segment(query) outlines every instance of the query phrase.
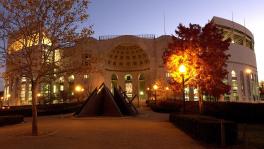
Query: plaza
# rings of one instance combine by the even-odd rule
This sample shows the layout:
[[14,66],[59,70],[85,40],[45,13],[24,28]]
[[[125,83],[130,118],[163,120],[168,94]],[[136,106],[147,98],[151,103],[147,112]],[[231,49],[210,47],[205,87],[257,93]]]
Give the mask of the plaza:
[[49,148],[50,149],[86,148],[107,149],[133,149],[150,148],[155,149],[185,148],[200,149],[204,148],[200,143],[196,141],[169,122],[167,114],[154,113],[150,109],[146,108],[140,108],[140,114],[135,117],[96,117],[74,118],[71,114],[39,117],[40,136],[36,137],[31,136],[31,118],[25,118],[25,123],[10,126],[0,127],[0,142],[1,148],[15,149],[17,148],[34,149],[36,148],[41,149]]

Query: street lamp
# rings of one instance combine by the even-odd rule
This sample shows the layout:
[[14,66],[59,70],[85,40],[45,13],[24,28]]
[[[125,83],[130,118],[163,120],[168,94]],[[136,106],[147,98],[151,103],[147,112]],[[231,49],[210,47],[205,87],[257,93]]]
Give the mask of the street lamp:
[[166,100],[168,100],[168,95],[169,87],[165,87],[166,93],[165,91],[166,95]]
[[186,69],[185,65],[181,64],[179,67],[179,71],[181,75],[182,79],[182,91],[183,105],[183,113],[185,113],[185,89],[184,91],[185,87],[185,83],[184,74],[186,73]]
[[154,92],[155,90],[154,94],[155,98],[154,97],[156,103],[157,98],[157,94],[156,94],[158,87],[155,83],[153,86]]
[[80,95],[82,91],[83,93],[84,89],[81,85],[77,85],[75,88],[75,90],[79,97],[78,98],[78,103],[80,99],[79,99],[81,95]]

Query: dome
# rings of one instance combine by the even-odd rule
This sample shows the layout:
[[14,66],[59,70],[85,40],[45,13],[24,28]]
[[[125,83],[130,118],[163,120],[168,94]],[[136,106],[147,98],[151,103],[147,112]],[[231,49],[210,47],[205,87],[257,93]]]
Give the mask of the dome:
[[149,68],[149,60],[148,56],[144,50],[138,46],[136,45],[126,45],[122,44],[124,45],[119,45],[117,46],[113,49],[108,52],[106,60],[106,64],[107,68],[115,70],[126,71],[137,70],[141,70]]

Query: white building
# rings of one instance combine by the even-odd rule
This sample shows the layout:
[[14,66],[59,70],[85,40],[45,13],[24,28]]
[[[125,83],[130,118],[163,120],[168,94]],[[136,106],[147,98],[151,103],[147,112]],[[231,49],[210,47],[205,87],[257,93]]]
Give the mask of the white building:
[[[171,42],[171,36],[161,36],[156,38],[154,35],[142,35],[138,36],[126,35],[120,36],[102,36],[97,39],[92,38],[80,40],[76,45],[63,50],[64,60],[71,63],[74,66],[83,66],[83,71],[72,74],[67,74],[59,79],[47,88],[57,97],[60,92],[66,91],[73,95],[75,86],[82,86],[85,92],[89,92],[104,82],[110,89],[115,86],[119,86],[124,89],[129,97],[136,95],[141,99],[147,99],[147,89],[152,88],[153,84],[157,83],[157,79],[163,86],[159,88],[166,97],[170,96],[174,96],[168,87],[170,86],[166,83],[166,70],[164,69],[162,57],[164,51],[167,47],[169,42]],[[225,38],[231,37],[232,41],[228,51],[231,56],[228,61],[228,68],[229,73],[226,81],[231,87],[231,95],[225,95],[221,100],[244,102],[253,101],[258,99],[258,81],[256,59],[254,49],[254,38],[251,32],[243,26],[232,21],[217,17],[213,17],[212,21],[219,27],[223,29]],[[30,83],[24,83],[27,81],[18,76],[17,78],[8,78],[5,87],[5,103],[12,105],[31,104],[31,92],[29,89]],[[197,99],[195,90],[188,92],[190,101]],[[43,90],[46,84],[43,84],[44,87],[39,89],[39,93],[44,95],[46,91]],[[11,88],[10,86],[17,86]],[[23,102],[21,99],[23,96]]]

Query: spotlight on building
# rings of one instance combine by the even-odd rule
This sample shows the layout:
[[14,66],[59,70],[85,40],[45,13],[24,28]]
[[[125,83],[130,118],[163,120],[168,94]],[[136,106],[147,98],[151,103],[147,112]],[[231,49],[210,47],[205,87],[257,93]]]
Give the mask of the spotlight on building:
[[75,91],[78,92],[83,92],[84,90],[84,88],[82,86],[78,85],[75,87]]
[[41,97],[43,95],[41,93],[37,93],[37,97]]
[[253,71],[252,70],[248,68],[248,69],[245,70],[246,73],[249,74]]

